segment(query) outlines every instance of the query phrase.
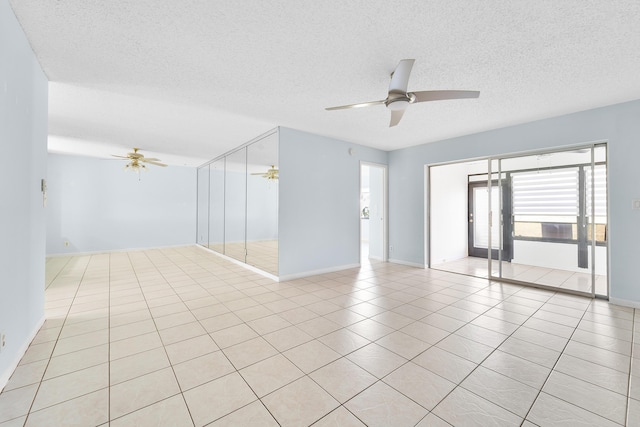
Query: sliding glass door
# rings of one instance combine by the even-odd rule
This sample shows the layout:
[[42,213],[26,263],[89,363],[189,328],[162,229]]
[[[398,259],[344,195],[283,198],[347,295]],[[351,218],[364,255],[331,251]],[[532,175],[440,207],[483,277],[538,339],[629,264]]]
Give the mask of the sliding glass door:
[[556,289],[583,295],[608,297],[607,268],[607,219],[607,157],[606,144],[596,144],[577,148],[499,157],[456,163],[429,166],[427,170],[428,186],[429,267],[458,273],[516,283]]
[[490,209],[489,217],[499,217],[491,223],[487,222],[489,240],[498,253],[488,260],[492,278],[535,284],[539,286],[559,288],[569,292],[602,296],[608,296],[607,276],[606,145],[596,145],[591,147],[531,155],[493,159],[490,165],[498,168],[488,172],[497,174],[497,186],[489,187],[487,203],[491,194],[509,189],[510,199],[497,197],[499,208],[494,202]]

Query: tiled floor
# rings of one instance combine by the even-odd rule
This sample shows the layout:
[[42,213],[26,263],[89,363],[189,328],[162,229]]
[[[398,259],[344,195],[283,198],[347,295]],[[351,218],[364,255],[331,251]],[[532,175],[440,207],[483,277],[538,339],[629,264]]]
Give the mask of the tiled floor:
[[[503,265],[502,278],[509,279],[576,291],[591,293],[591,275],[584,273],[513,263],[504,262]],[[435,269],[486,278],[488,274],[488,263],[486,258],[466,257],[461,259],[435,265]],[[595,288],[596,294],[604,296],[608,295],[607,275],[596,275]],[[500,277],[498,261],[492,261],[493,277]]]
[[633,359],[635,310],[598,301],[443,272],[382,263],[365,263],[363,267],[279,284],[195,247],[187,247],[53,259],[47,262],[46,321],[0,397],[0,426],[226,426],[332,426],[513,426],[640,425],[640,383],[640,365]]

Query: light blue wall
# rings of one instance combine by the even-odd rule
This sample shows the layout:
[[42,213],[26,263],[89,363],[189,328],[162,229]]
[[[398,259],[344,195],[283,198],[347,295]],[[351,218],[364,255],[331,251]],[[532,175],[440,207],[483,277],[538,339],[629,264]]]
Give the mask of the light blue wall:
[[[279,163],[280,168],[279,197],[279,273],[281,277],[292,276],[315,271],[328,270],[359,263],[359,185],[360,161],[387,164],[387,152],[287,128],[280,128],[280,140]],[[353,148],[353,154],[349,155],[349,148]]]
[[44,315],[45,216],[40,189],[40,179],[46,178],[48,82],[38,62],[7,1],[0,0],[0,148],[2,152],[0,157],[0,333],[6,334],[6,346],[0,354],[0,389],[2,389],[37,329]]
[[547,148],[598,141],[609,141],[609,205],[610,213],[609,228],[611,297],[640,303],[640,283],[637,272],[637,264],[640,251],[640,211],[631,211],[631,200],[640,197],[640,169],[637,164],[640,159],[640,100],[563,116],[394,151],[389,153],[390,217],[390,244],[393,248],[390,258],[408,262],[422,264],[425,258],[424,165],[428,164]]
[[106,160],[87,157],[49,154],[49,191],[47,217],[47,254],[79,253],[191,244],[196,240],[196,168],[173,166],[163,168],[151,166],[149,172],[143,172],[139,181],[136,173],[123,171],[123,162],[116,160]]

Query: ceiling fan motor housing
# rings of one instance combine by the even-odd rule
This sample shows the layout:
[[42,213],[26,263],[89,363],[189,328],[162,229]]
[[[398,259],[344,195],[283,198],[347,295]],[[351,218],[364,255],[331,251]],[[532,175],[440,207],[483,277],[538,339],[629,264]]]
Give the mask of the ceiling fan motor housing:
[[413,103],[415,99],[414,95],[409,93],[405,94],[401,93],[390,93],[385,103],[386,107],[392,111],[397,111],[406,109],[409,104]]

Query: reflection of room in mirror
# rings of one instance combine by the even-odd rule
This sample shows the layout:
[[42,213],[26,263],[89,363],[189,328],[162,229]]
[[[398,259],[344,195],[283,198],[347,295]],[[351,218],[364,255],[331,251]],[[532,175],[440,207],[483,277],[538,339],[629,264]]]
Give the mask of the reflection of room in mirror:
[[250,265],[274,275],[278,275],[278,147],[279,141],[278,132],[274,131],[212,162],[198,171],[198,243],[219,253]]
[[207,166],[199,168],[197,172],[197,221],[196,226],[197,232],[196,243],[207,247],[209,243],[209,180],[210,168],[208,164]]
[[279,174],[274,171],[279,169],[278,164],[278,138],[277,133],[259,140],[247,147],[247,188],[246,255],[245,262],[262,270],[275,275],[278,275],[278,192]]
[[208,242],[211,249],[219,253],[224,253],[225,223],[224,224],[225,206],[225,173],[226,159],[222,158],[215,161],[210,164],[209,198],[207,204],[209,215],[209,238]]
[[278,273],[278,239],[267,241],[247,241],[247,254],[246,263],[252,265],[272,274],[277,275]]
[[245,262],[245,253],[243,249],[237,250],[237,243],[242,243],[242,247],[246,241],[247,187],[246,162],[247,162],[247,148],[244,147],[226,156],[226,161],[224,187],[224,204],[225,208],[224,221],[224,235],[225,249],[224,254],[240,261]]
[[224,243],[212,243],[207,246],[207,247],[212,250],[219,253],[224,254],[224,250],[225,248]]

